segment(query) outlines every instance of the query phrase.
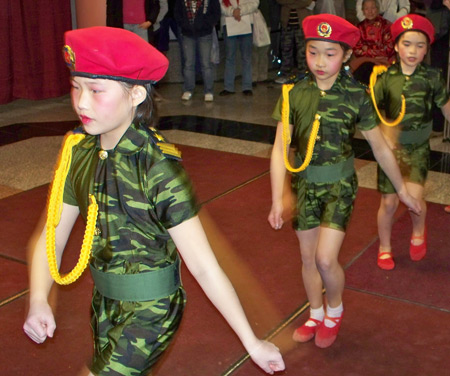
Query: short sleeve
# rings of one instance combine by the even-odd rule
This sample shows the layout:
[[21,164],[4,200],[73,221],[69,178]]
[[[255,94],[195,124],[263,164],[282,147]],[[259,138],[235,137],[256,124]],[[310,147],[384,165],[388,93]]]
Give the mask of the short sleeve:
[[443,107],[448,101],[449,100],[449,96],[446,88],[446,84],[445,82],[441,71],[439,71],[436,76],[436,78],[433,83],[433,87],[434,101],[437,107]]
[[191,182],[186,172],[179,162],[167,158],[163,158],[151,167],[148,176],[148,197],[153,203],[157,218],[166,229],[171,228],[195,216],[198,212],[198,207],[196,203],[193,187]]
[[371,98],[369,96],[365,91],[362,91],[361,100],[359,110],[357,126],[359,130],[365,131],[373,129],[377,124],[375,113]]
[[272,118],[277,121],[281,121],[282,119],[281,113],[282,107],[282,103],[283,99],[282,95],[281,95],[278,100],[272,114]]

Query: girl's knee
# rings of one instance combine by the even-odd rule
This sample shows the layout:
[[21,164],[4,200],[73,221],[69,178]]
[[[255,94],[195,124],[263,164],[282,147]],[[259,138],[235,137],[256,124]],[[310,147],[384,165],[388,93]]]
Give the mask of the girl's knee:
[[316,258],[315,262],[320,273],[327,273],[338,265],[338,261],[336,258],[328,256],[329,255],[318,255]]
[[390,214],[392,214],[396,211],[399,204],[399,200],[397,196],[398,195],[383,195],[382,199],[381,200],[381,208],[386,212]]

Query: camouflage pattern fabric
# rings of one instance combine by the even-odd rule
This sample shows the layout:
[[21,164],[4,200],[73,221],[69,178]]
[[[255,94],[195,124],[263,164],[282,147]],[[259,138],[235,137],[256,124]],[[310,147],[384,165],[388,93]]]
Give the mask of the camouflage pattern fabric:
[[[445,106],[449,99],[445,82],[439,70],[422,63],[417,66],[413,74],[409,76],[403,75],[399,63],[391,66],[388,71],[379,76],[374,89],[376,101],[379,107],[385,109],[387,119],[394,119],[398,116],[401,106],[401,95],[404,95],[406,103],[406,111],[400,127],[400,132],[419,131],[426,127],[432,119],[432,108],[433,102],[439,107]],[[402,176],[408,181],[424,185],[427,177],[427,172],[429,167],[430,153],[429,143],[417,140],[419,142],[405,144],[398,141],[394,153],[401,170]],[[378,190],[383,193],[395,193],[394,187],[382,170],[378,166]]]
[[434,102],[439,108],[446,104],[449,99],[446,89],[446,85],[441,73],[437,68],[431,67],[424,64],[419,64],[412,75],[408,76],[404,76],[398,63],[393,65],[384,73],[378,77],[374,90],[376,101],[379,108],[384,108],[387,119],[396,119],[401,109],[401,95],[404,95],[406,103],[406,110],[405,115],[400,126],[402,131],[413,131],[422,129],[428,123],[432,120],[432,106]]
[[[296,165],[305,158],[306,147],[315,113],[321,116],[319,131],[310,165],[317,166],[333,165],[344,161],[353,156],[352,141],[357,127],[361,130],[371,130],[377,125],[372,104],[364,86],[359,83],[346,71],[342,70],[330,90],[323,91],[318,88],[313,76],[309,74],[302,80],[298,82],[290,92],[290,123],[294,125],[291,145],[296,151]],[[292,187],[297,196],[297,213],[293,223],[296,230],[304,230],[316,227],[320,224],[340,230],[345,230],[351,214],[357,189],[356,174],[335,182],[319,183],[311,183],[296,175],[293,178]],[[275,120],[281,121],[281,112],[282,98],[281,96],[272,115]]]
[[[402,175],[405,181],[415,183],[424,186],[427,178],[430,161],[430,147],[428,141],[419,146],[413,145],[405,145],[400,148],[394,149],[393,151],[399,166]],[[390,194],[397,193],[392,183],[378,164],[377,169],[377,187],[379,191],[384,194]]]
[[295,175],[292,178],[292,188],[297,197],[296,208],[293,220],[293,227],[296,231],[301,230],[306,230],[321,226],[329,227],[341,231],[345,231],[349,222],[353,208],[353,203],[355,199],[358,185],[356,174],[333,183],[311,183]]
[[[114,150],[108,150],[107,159],[101,159],[99,154],[101,150],[98,136],[87,135],[73,150],[72,161],[64,192],[64,203],[79,206],[81,214],[86,219],[89,192],[95,194],[99,207],[99,213],[97,222],[98,234],[94,238],[91,265],[104,272],[120,274],[130,274],[156,270],[173,263],[176,259],[176,247],[167,230],[196,215],[198,211],[190,181],[176,157],[163,153],[158,145],[163,141],[161,136],[148,128],[131,125]],[[102,297],[95,289],[92,303],[94,314],[92,318],[96,347],[96,353],[93,367],[99,375],[137,375],[144,374],[167,346],[179,323],[184,305],[184,292],[180,289],[178,293],[165,299],[145,302],[126,302],[116,301]]]
[[176,293],[166,298],[147,302],[123,302],[105,298],[95,290],[93,298],[93,306],[94,312],[91,322],[94,335],[94,356],[91,370],[95,375],[104,376],[143,376],[147,375],[169,345],[180,324],[185,303],[185,293],[181,287]]

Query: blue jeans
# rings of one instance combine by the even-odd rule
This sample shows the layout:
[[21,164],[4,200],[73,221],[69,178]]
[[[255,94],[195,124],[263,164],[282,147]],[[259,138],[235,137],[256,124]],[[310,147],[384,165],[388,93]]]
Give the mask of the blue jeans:
[[253,38],[252,34],[241,35],[230,37],[227,36],[225,25],[223,32],[225,43],[225,56],[224,89],[231,92],[235,92],[236,52],[238,43],[241,57],[242,85],[242,91],[248,90],[252,90],[252,56]]
[[184,82],[183,89],[186,91],[193,92],[195,87],[196,75],[196,51],[198,47],[198,54],[200,61],[201,68],[204,86],[204,94],[213,93],[214,77],[213,69],[211,60],[212,38],[212,33],[205,36],[192,38],[185,35],[183,35],[182,41],[185,60],[184,70],[183,68]]

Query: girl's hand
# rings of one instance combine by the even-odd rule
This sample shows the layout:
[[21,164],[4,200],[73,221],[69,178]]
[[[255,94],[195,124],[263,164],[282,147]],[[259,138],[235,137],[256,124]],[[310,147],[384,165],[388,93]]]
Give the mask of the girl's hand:
[[398,195],[400,201],[404,203],[408,208],[411,211],[417,215],[420,215],[422,211],[422,207],[420,201],[415,198],[412,196],[407,192],[399,192]]
[[273,344],[267,341],[259,340],[255,347],[249,353],[250,356],[255,363],[262,369],[267,373],[272,375],[276,371],[282,371],[286,368],[281,354],[278,348]]
[[53,337],[56,326],[53,313],[51,308],[47,302],[35,302],[30,305],[30,309],[28,315],[24,324],[23,328],[26,334],[35,342],[39,344],[44,342],[47,337]]
[[268,217],[268,220],[270,224],[273,229],[277,230],[281,229],[284,223],[282,216],[284,208],[282,203],[275,204],[275,202],[272,206],[271,210]]

